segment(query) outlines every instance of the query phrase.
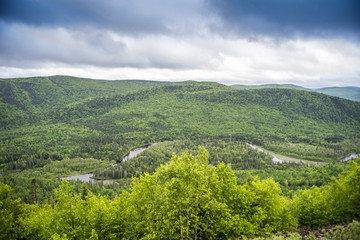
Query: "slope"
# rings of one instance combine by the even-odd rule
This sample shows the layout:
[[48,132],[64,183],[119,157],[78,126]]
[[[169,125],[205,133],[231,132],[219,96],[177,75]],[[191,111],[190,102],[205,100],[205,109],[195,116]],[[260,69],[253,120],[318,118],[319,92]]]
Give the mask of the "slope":
[[49,110],[68,104],[81,101],[87,98],[93,97],[108,96],[125,93],[135,90],[151,86],[168,85],[172,83],[166,82],[145,81],[135,80],[129,80],[113,81],[86,79],[67,76],[52,76],[48,77],[36,77],[26,78],[0,79],[0,107],[1,111],[0,118],[0,126],[4,127],[17,126],[35,122],[41,120],[45,120],[45,116]]
[[39,164],[46,159],[57,159],[81,157],[85,158],[89,157],[119,161],[131,148],[159,141],[180,139],[221,138],[231,138],[249,141],[275,152],[286,153],[290,156],[319,161],[333,161],[353,152],[359,152],[360,112],[360,103],[312,92],[287,89],[238,90],[215,83],[206,83],[186,82],[169,86],[151,87],[124,94],[87,99],[80,102],[75,102],[53,110],[45,116],[43,122],[2,132],[0,158],[2,163],[17,163],[15,167],[19,168],[21,160],[23,167]]

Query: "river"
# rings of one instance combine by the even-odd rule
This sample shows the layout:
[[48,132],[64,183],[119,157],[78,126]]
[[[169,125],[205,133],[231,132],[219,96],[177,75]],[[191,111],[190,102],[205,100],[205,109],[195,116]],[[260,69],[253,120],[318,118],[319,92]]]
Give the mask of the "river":
[[[324,165],[328,163],[323,162],[305,161],[307,160],[298,159],[282,156],[278,156],[278,157],[273,154],[266,151],[256,146],[249,143],[247,143],[247,145],[254,149],[266,153],[264,154],[269,154],[272,158],[273,163],[293,162],[300,163],[304,163],[314,165]],[[60,179],[65,180],[63,179],[70,180],[78,180],[86,182],[91,182],[93,183],[98,182],[103,182],[101,183],[106,184],[114,182],[114,180],[112,179],[99,180],[92,178],[95,175],[92,173],[87,173],[85,174],[75,175],[73,176],[63,177]],[[153,143],[153,144],[143,147],[132,150],[122,159],[122,161],[126,161],[136,157],[139,154],[145,150],[157,144],[158,143]],[[344,162],[355,158],[360,157],[360,153],[355,153],[357,154],[352,154],[339,160],[340,162]],[[110,167],[116,166],[120,163],[116,163],[109,166]]]
[[263,152],[266,154],[270,155],[272,158],[272,162],[275,163],[281,163],[284,161],[279,159],[275,156],[275,155],[268,152],[256,146],[249,143],[247,143],[247,145],[254,149],[258,151]]
[[[299,163],[303,163],[311,165],[324,165],[328,163],[323,162],[308,161],[306,160],[293,158],[289,157],[281,156],[277,156],[262,149],[257,146],[247,143],[247,145],[254,149],[266,153],[264,154],[269,154],[272,158],[273,163],[293,162]],[[343,162],[348,161],[355,158],[360,157],[360,153],[355,153],[341,159],[338,161]]]
[[352,159],[354,159],[358,157],[360,157],[360,153],[355,153],[357,154],[352,154],[348,156],[341,159],[340,158],[340,162],[343,162],[348,161]]
[[[114,180],[112,179],[99,180],[92,178],[94,175],[94,173],[87,173],[85,174],[81,174],[72,176],[62,177],[59,179],[64,180],[78,180],[86,182],[90,182],[94,183],[97,182],[101,182],[104,184],[106,184],[114,182]],[[153,143],[153,144],[139,148],[131,150],[128,155],[125,156],[122,160],[122,162],[127,161],[131,159],[136,157],[139,154],[149,148],[157,144],[158,143]],[[116,163],[111,165],[108,167],[113,167],[118,165],[120,163]]]

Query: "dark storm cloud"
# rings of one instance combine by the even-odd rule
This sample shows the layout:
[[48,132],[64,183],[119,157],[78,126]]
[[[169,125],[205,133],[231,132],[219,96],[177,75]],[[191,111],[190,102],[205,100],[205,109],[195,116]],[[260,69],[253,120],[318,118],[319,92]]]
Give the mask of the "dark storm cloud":
[[[65,27],[88,26],[94,26],[100,28],[111,29],[120,32],[144,33],[166,31],[166,27],[163,22],[168,19],[163,19],[167,9],[158,8],[154,12],[146,11],[153,9],[149,6],[149,2],[145,1],[142,6],[137,3],[140,1],[127,1],[123,0],[115,1],[83,0],[5,0],[1,5],[1,19],[6,22],[11,23],[21,23],[34,26],[41,26],[54,27],[61,26]],[[168,9],[170,12],[174,9]]]
[[205,23],[215,32],[220,32],[228,31],[238,33],[245,37],[249,35],[265,35],[277,37],[308,36],[324,37],[342,34],[360,36],[360,0],[197,0],[191,1],[187,0],[181,1],[153,0],[120,0],[116,1],[110,0],[103,1],[97,0],[4,0],[1,4],[1,17],[2,21],[21,23],[38,26],[62,26],[66,27],[83,26],[93,26],[131,34],[166,33],[173,31],[178,31],[180,26],[195,24],[200,19],[193,16],[203,16],[205,22],[212,17],[220,19],[222,26],[212,27],[209,22]]
[[360,34],[360,0],[210,0],[212,4],[227,26],[231,29],[241,34],[253,34],[268,35],[276,37],[287,37],[298,36],[305,37],[310,36],[325,37],[343,34],[358,37]]
[[[123,36],[127,36],[131,39],[148,39],[155,35],[164,36],[198,31],[197,27],[206,21],[203,0],[176,0],[172,1],[156,0],[72,0],[6,0],[1,2],[0,31],[2,38],[0,42],[0,65],[4,65],[16,67],[28,65],[32,66],[42,62],[55,62],[67,64],[75,63],[106,67],[131,67],[188,68],[191,61],[180,62],[176,59],[170,62],[169,57],[172,51],[166,50],[167,43],[152,42],[154,44],[146,49],[139,45],[146,42],[136,43],[132,40],[124,42]],[[179,55],[178,51],[172,54]]]
[[1,18],[9,22],[16,22],[25,23],[33,25],[49,25],[68,24],[72,24],[74,20],[86,19],[89,17],[84,10],[76,7],[76,5],[71,5],[66,1],[42,0],[37,1],[35,0],[5,0],[2,4]]

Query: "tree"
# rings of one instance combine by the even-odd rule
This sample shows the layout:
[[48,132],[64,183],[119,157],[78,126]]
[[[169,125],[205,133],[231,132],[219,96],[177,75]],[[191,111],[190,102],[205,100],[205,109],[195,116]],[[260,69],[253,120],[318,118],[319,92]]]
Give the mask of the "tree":
[[29,202],[30,204],[35,203],[39,202],[38,201],[38,186],[35,178],[34,177],[31,181],[30,188],[30,192],[29,196],[30,194]]
[[[276,231],[282,229],[285,225],[280,218],[285,217],[284,221],[289,220],[290,214],[286,215],[288,204],[285,199],[280,197],[280,188],[272,181],[263,183],[258,180],[247,186],[237,186],[236,178],[231,168],[222,163],[215,167],[208,164],[208,153],[204,148],[200,148],[196,157],[186,153],[181,156],[173,155],[171,161],[160,167],[153,175],[147,174],[135,179],[130,192],[124,192],[118,200],[113,225],[118,232],[117,238],[125,237],[131,239],[183,239],[187,238],[194,239],[214,239],[238,237],[243,234],[252,235],[269,231]],[[277,208],[276,204],[283,204]]]
[[327,225],[356,219],[360,217],[360,157],[350,163],[349,170],[342,173],[338,178],[332,178],[332,182],[328,185],[321,187],[313,187],[309,190],[302,190],[294,197],[294,210],[299,219],[299,223],[304,226],[311,227],[321,227]]
[[17,239],[21,232],[21,228],[19,224],[19,217],[23,211],[23,206],[20,202],[20,199],[17,199],[13,196],[11,187],[8,185],[0,182],[0,239]]
[[22,219],[21,225],[25,229],[22,234],[22,237],[28,239],[81,239],[107,239],[109,234],[108,229],[109,216],[111,215],[109,211],[110,202],[106,197],[94,196],[86,187],[81,189],[87,193],[77,194],[75,193],[72,185],[64,179],[61,185],[56,191],[56,197],[54,206],[47,204],[35,205],[28,205],[27,210]]

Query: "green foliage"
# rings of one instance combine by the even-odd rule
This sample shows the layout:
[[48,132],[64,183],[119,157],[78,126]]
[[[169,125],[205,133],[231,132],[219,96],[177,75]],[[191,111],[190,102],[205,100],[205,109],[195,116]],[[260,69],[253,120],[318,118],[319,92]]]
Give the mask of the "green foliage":
[[250,180],[245,183],[245,187],[254,197],[251,205],[252,207],[251,211],[253,215],[253,224],[256,224],[258,229],[262,230],[256,234],[264,232],[273,232],[281,230],[290,229],[296,224],[296,221],[290,212],[290,202],[284,197],[280,197],[281,191],[278,185],[271,179],[261,181],[257,178],[253,179],[255,180]]
[[[9,185],[0,182],[1,238],[8,239],[185,239],[245,239],[249,237],[257,239],[301,239],[300,235],[295,232],[288,234],[297,224],[298,219],[301,226],[316,226],[359,218],[359,182],[360,158],[350,164],[349,169],[328,185],[320,188],[316,187],[302,191],[292,200],[282,196],[279,186],[273,179],[261,180],[256,177],[249,179],[242,185],[238,185],[234,172],[223,163],[213,166],[208,164],[209,153],[201,147],[197,156],[186,153],[180,156],[173,155],[172,160],[159,167],[153,175],[147,174],[134,179],[131,188],[112,200],[107,197],[92,194],[90,186],[82,183],[75,192],[75,186],[64,180],[55,191],[55,199],[47,203],[26,205],[16,200]],[[353,221],[347,228],[337,226],[324,234],[328,239],[359,239],[359,222]],[[280,231],[284,233],[281,235],[269,235]],[[313,239],[314,235],[310,235],[304,239]]]
[[238,180],[238,183],[242,184],[246,182],[247,179],[257,176],[261,179],[265,179],[272,178],[280,185],[283,195],[291,197],[297,191],[301,189],[308,189],[314,186],[318,186],[318,187],[326,185],[331,182],[332,177],[337,177],[341,173],[346,170],[348,170],[349,165],[346,163],[332,163],[324,165],[316,166],[308,166],[307,164],[291,163],[284,163],[280,164],[266,165],[261,169],[236,170],[235,174]]
[[359,240],[360,238],[360,222],[358,221],[353,220],[352,223],[349,224],[347,228],[344,229],[340,235],[342,238],[343,239],[348,239]]
[[27,230],[23,232],[23,236],[27,239],[67,239],[102,239],[107,237],[108,231],[108,225],[107,225],[110,214],[110,202],[106,197],[96,196],[90,193],[86,196],[75,194],[72,186],[64,179],[61,186],[56,191],[56,196],[55,201],[52,206],[47,204],[39,205],[32,205],[28,206],[25,216],[22,220],[21,225]]
[[314,187],[309,190],[302,190],[294,197],[294,206],[301,225],[313,228],[314,227],[319,227],[352,219],[357,219],[360,215],[360,157],[356,160],[351,162],[350,165],[349,170],[342,173],[337,180],[334,177],[329,185],[321,187]]
[[[354,152],[354,153],[359,151],[358,146],[360,146],[360,138],[355,138],[345,139],[342,137],[326,137],[326,143],[321,143],[322,140],[318,138],[305,140],[306,139],[300,140],[293,139],[292,143],[290,142],[268,142],[264,143],[267,150],[288,156],[302,159],[306,159],[312,161],[321,161],[332,162],[335,160],[339,160],[345,156],[347,152]],[[304,141],[308,141],[307,145]]]
[[5,127],[17,127],[23,124],[33,123],[46,119],[46,115],[55,108],[68,104],[81,101],[85,99],[90,98],[120,94],[151,86],[168,85],[172,83],[149,81],[137,81],[133,80],[129,81],[110,81],[86,79],[67,76],[53,76],[49,77],[36,77],[28,78],[0,79],[1,110],[11,110],[6,112],[1,111],[0,120],[0,126]]
[[43,172],[42,174],[43,176],[47,174],[57,176],[61,176],[74,175],[77,173],[85,173],[94,171],[96,169],[103,167],[109,166],[112,162],[98,160],[89,158],[85,159],[79,158],[71,159],[65,159],[61,161],[54,161],[49,164],[45,165],[42,170]]
[[19,226],[19,220],[21,213],[22,215],[23,207],[21,203],[19,199],[14,198],[11,187],[8,185],[0,182],[0,239],[14,239],[18,238],[18,231],[21,231],[21,228]]
[[[55,192],[55,200],[47,204],[35,205],[27,205],[18,222],[9,217],[10,224],[17,223],[18,227],[10,227],[20,238],[33,239],[101,239],[105,238],[116,239],[122,238],[127,239],[151,238],[162,239],[186,238],[209,239],[236,237],[243,234],[252,235],[280,230],[291,226],[292,217],[287,210],[290,206],[285,198],[279,196],[280,191],[277,185],[271,180],[262,182],[255,180],[243,186],[237,185],[233,171],[222,163],[215,167],[207,164],[208,152],[201,148],[196,158],[187,153],[178,158],[175,154],[170,162],[162,166],[152,175],[147,174],[139,179],[135,179],[129,193],[124,191],[120,197],[112,201],[105,197],[93,195],[83,183],[81,193],[76,193],[73,186],[65,180]],[[11,192],[11,188],[4,184],[7,193]],[[10,205],[9,194],[5,197]]]
[[[93,183],[91,182],[85,183],[81,181],[75,181],[73,180],[68,182],[73,186],[75,194],[82,194],[84,191],[84,186],[90,192],[96,195],[106,196],[113,199],[120,194],[124,190],[128,189],[132,179],[128,179],[124,180],[107,184],[103,184],[102,182]],[[13,195],[20,199],[23,202],[27,203],[34,204],[34,197],[33,193],[32,184],[34,178],[14,177],[7,177],[6,180],[13,190]],[[55,198],[54,190],[58,188],[61,184],[61,180],[57,179],[50,178],[36,178],[36,193],[37,203],[41,204],[46,203],[51,203]]]
[[[0,162],[1,175],[8,178],[17,196],[32,205],[23,205],[14,196],[8,185],[1,185],[1,212],[10,216],[2,219],[2,238],[52,239],[125,238],[184,238],[188,236],[200,238],[236,238],[242,235],[253,236],[290,228],[296,224],[297,218],[302,226],[313,227],[359,218],[359,162],[352,163],[349,170],[326,186],[331,175],[338,175],[344,166],[336,164],[320,167],[296,166],[292,164],[271,165],[269,156],[252,150],[243,142],[250,142],[277,153],[296,158],[332,163],[351,153],[360,152],[360,103],[311,92],[288,89],[271,89],[237,90],[220,84],[188,82],[175,84],[140,81],[94,81],[61,76],[44,78],[10,79],[0,80]],[[121,162],[123,157],[134,147],[147,145],[155,142],[162,142],[133,161],[121,163],[117,172],[113,169],[103,170],[99,176],[106,177],[123,178],[120,185],[84,184],[80,182],[63,183],[54,196],[52,192],[61,182],[51,178],[104,168],[114,162]],[[124,189],[119,186],[128,182],[126,177],[138,176],[130,190],[116,197]],[[299,188],[308,188],[312,185],[321,186],[301,191],[291,200],[281,196],[281,187],[289,197]],[[210,157],[202,149],[197,157],[193,157],[199,144],[209,149]],[[168,162],[173,152],[179,154],[187,148],[190,152]],[[236,171],[237,180],[229,165]],[[144,172],[154,173],[143,176]],[[271,177],[275,180],[264,180]]]
[[[160,141],[182,139],[220,138],[229,137],[239,140],[246,140],[282,154],[304,159],[330,162],[359,151],[360,107],[359,103],[310,92],[287,89],[265,89],[241,91],[215,83],[201,83],[189,82],[155,87],[153,82],[113,82],[79,80],[79,82],[64,77],[57,80],[52,78],[12,80],[1,80],[6,86],[15,85],[14,90],[4,91],[0,105],[4,127],[0,132],[0,163],[9,170],[41,167],[48,164],[47,160],[61,160],[65,158],[89,158],[119,161],[132,148]],[[62,89],[59,93],[51,95],[50,90],[56,91],[55,83]],[[17,124],[17,120],[27,124]]]
[[264,153],[253,149],[245,143],[234,139],[203,139],[201,140],[182,140],[161,142],[141,153],[135,158],[130,161],[126,161],[121,163],[116,166],[104,169],[100,169],[95,172],[95,176],[115,179],[124,178],[138,177],[145,172],[152,173],[161,165],[169,161],[173,153],[180,155],[183,152],[188,151],[192,154],[196,154],[199,146],[204,146],[209,152],[209,163],[215,166],[217,166],[219,162],[223,162],[226,164],[231,164],[232,170],[242,169],[264,168],[272,163],[271,157]]
[[146,174],[135,180],[131,189],[131,193],[122,193],[119,203],[116,222],[117,228],[123,230],[116,237],[120,238],[125,237],[131,239],[171,239],[188,238],[207,239],[232,238],[243,234],[252,235],[280,230],[294,225],[293,218],[288,210],[290,205],[286,199],[280,196],[280,190],[273,180],[262,182],[256,180],[243,186],[237,185],[235,176],[231,169],[222,163],[215,167],[207,164],[208,153],[204,149],[200,149],[199,154],[195,157],[187,153],[179,157],[173,156],[172,161],[163,165],[152,175]]

